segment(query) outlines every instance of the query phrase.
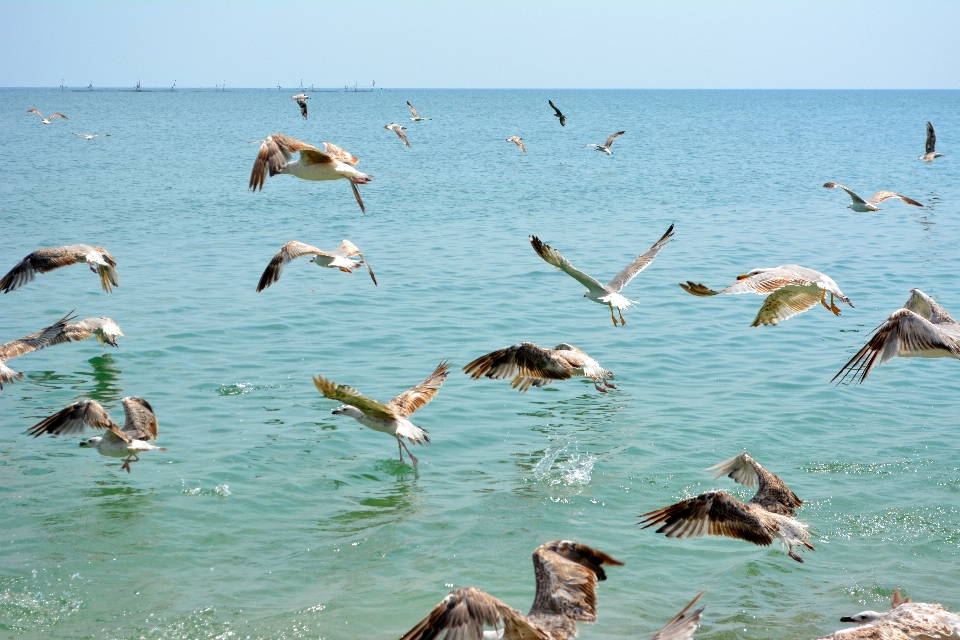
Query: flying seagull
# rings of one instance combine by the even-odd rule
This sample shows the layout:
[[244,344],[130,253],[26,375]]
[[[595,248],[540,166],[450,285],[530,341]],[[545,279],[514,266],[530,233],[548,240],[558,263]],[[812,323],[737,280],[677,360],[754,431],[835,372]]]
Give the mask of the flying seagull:
[[591,379],[598,391],[605,392],[610,388],[617,388],[612,384],[607,382],[606,378],[614,378],[613,373],[602,368],[598,362],[579,349],[563,342],[552,349],[546,349],[529,342],[524,342],[486,354],[466,365],[463,369],[473,380],[484,376],[497,380],[512,378],[511,386],[521,392],[527,391],[531,386],[543,387],[557,380],[563,380],[575,377],[585,377]]
[[850,189],[843,185],[833,182],[827,182],[822,187],[833,189],[838,188],[844,190],[850,195],[852,202],[846,206],[856,212],[867,212],[880,211],[878,204],[888,199],[895,198],[899,199],[908,204],[919,207],[923,207],[922,204],[908,197],[889,191],[879,191],[865,201]]
[[675,538],[688,538],[708,535],[738,538],[763,546],[769,546],[777,536],[788,549],[787,554],[801,564],[804,560],[793,551],[794,546],[802,546],[814,551],[804,525],[795,519],[795,510],[803,503],[780,478],[766,470],[745,452],[707,469],[716,472],[715,479],[726,474],[737,483],[750,487],[759,484],[758,493],[746,504],[720,490],[709,491],[667,507],[641,515],[643,528],[661,525],[656,532]]
[[67,116],[60,113],[55,113],[50,116],[50,118],[44,118],[42,114],[36,109],[32,109],[27,111],[27,113],[35,113],[40,117],[43,124],[49,125],[54,119],[59,118],[63,119],[68,120]]
[[[854,308],[853,304],[839,289],[835,282],[823,273],[796,265],[783,265],[775,268],[758,268],[738,277],[736,283],[724,289],[716,291],[691,281],[679,286],[694,296],[705,297],[721,294],[739,294],[744,293],[769,294],[753,322],[751,326],[768,325],[776,325],[780,322],[810,309],[819,302],[826,308],[836,315],[840,316],[840,309],[834,304],[834,297]],[[824,301],[827,293],[831,296],[829,305]]]
[[113,134],[89,134],[83,133],[71,132],[74,136],[82,137],[89,141],[94,139],[98,137],[111,137]]
[[435,396],[449,373],[449,362],[443,361],[427,379],[384,404],[362,395],[354,388],[336,383],[320,376],[314,377],[315,386],[324,396],[344,403],[331,412],[336,415],[346,414],[371,429],[392,435],[397,439],[401,465],[403,461],[403,449],[407,450],[415,469],[419,462],[402,440],[405,438],[412,444],[422,444],[430,441],[426,430],[413,424],[408,419],[414,412],[428,403]]
[[4,388],[2,383],[12,383],[16,380],[24,378],[22,374],[11,369],[4,362],[10,359],[57,343],[55,341],[61,335],[67,323],[73,318],[69,314],[57,322],[25,337],[0,345],[0,389]]
[[925,148],[925,154],[917,159],[927,162],[931,162],[938,157],[943,157],[943,154],[938,153],[935,151],[936,139],[934,128],[931,122],[928,121],[926,126],[927,128],[927,134]]
[[[569,640],[577,637],[577,622],[592,623],[596,621],[596,582],[606,580],[605,566],[623,566],[621,562],[602,552],[577,542],[558,540],[540,545],[532,554],[536,581],[536,593],[533,605],[526,617],[504,603],[483,591],[472,587],[455,589],[446,597],[420,622],[403,636],[400,640],[431,640],[443,637],[448,640],[484,640],[495,638],[506,640]],[[496,631],[483,632],[484,627],[503,628],[502,635]]]
[[[345,179],[349,181],[355,197],[363,213],[365,209],[357,185],[369,183],[374,177],[357,171],[354,167],[360,160],[338,146],[327,142],[323,143],[323,151],[311,145],[281,134],[272,134],[262,141],[252,172],[248,188],[254,191],[261,190],[266,179],[268,170],[271,177],[280,174],[289,174],[305,180],[318,181]],[[293,152],[300,152],[299,159],[293,160]]]
[[[374,273],[358,248],[346,238],[338,248],[330,252],[326,252],[310,245],[293,240],[284,245],[271,260],[262,275],[257,288],[257,293],[278,281],[285,265],[292,260],[305,255],[314,255],[310,261],[321,267],[338,268],[345,273],[351,273],[361,265],[366,265],[369,274],[375,285],[377,284]],[[359,260],[351,259],[355,256],[359,256]]]
[[526,154],[526,149],[521,137],[517,136],[511,136],[504,141],[508,142],[512,142],[516,144],[520,148],[522,152]]
[[115,268],[117,263],[103,247],[76,244],[57,248],[45,248],[34,251],[19,262],[0,281],[0,291],[8,293],[32,281],[37,273],[45,273],[62,267],[79,263],[87,263],[91,271],[99,274],[104,291],[111,292],[113,286],[119,286],[118,276]]
[[554,116],[558,118],[560,122],[561,126],[565,126],[566,122],[566,117],[556,106],[552,101],[553,100],[548,100],[549,105],[553,108],[555,112]]
[[83,432],[86,426],[107,430],[105,436],[96,436],[80,442],[80,447],[95,448],[101,455],[120,458],[126,458],[121,468],[130,473],[130,463],[139,461],[138,453],[153,450],[168,450],[149,443],[157,438],[158,422],[150,404],[141,397],[126,397],[122,399],[125,416],[125,423],[122,429],[112,420],[104,408],[95,400],[85,400],[74,403],[30,428],[27,433],[36,437],[46,433],[57,435],[70,435]]
[[405,133],[405,127],[392,122],[389,124],[384,126],[384,129],[394,131],[407,147],[411,146],[407,137]]
[[900,599],[899,590],[895,590],[891,610],[884,612],[864,611],[852,616],[844,616],[839,621],[857,623],[857,627],[841,630],[825,636],[819,640],[910,640],[922,638],[960,638],[960,615],[949,611],[939,604],[921,603],[913,603],[910,598]]
[[609,136],[604,144],[600,145],[595,143],[591,143],[584,145],[584,148],[592,146],[597,148],[596,150],[605,152],[608,155],[612,155],[610,148],[617,137],[624,134],[626,131],[619,131]]
[[311,97],[303,93],[291,96],[292,100],[296,101],[300,108],[303,119],[308,119],[308,107],[306,101]]
[[890,315],[886,321],[877,327],[868,343],[849,360],[832,380],[839,378],[842,383],[849,377],[849,382],[863,382],[873,368],[883,364],[896,357],[915,357],[930,358],[949,357],[960,359],[960,325],[932,298],[918,289],[912,289],[910,297],[903,307]]
[[406,103],[412,114],[411,121],[422,121],[429,120],[429,118],[426,118],[419,115],[415,107],[408,101]]
[[588,289],[584,296],[595,302],[609,306],[613,322],[616,327],[618,323],[612,309],[617,308],[621,324],[626,325],[621,310],[639,302],[628,299],[619,293],[631,280],[653,261],[659,251],[672,238],[674,226],[672,223],[665,234],[649,249],[637,258],[605,285],[577,269],[558,251],[543,243],[535,236],[530,236],[530,241],[534,249],[543,260],[574,278]]
[[62,331],[51,341],[50,345],[81,341],[93,336],[104,346],[118,347],[117,338],[125,335],[115,321],[107,317],[97,317],[95,318],[88,318],[78,322],[72,322],[65,324]]

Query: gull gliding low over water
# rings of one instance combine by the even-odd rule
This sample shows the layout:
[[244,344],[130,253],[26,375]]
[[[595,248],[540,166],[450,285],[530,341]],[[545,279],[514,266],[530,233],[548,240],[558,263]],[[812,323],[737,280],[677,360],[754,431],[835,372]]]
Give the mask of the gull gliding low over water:
[[613,311],[614,307],[619,312],[621,325],[626,325],[621,310],[639,302],[624,297],[620,292],[630,281],[652,262],[662,247],[669,242],[673,235],[674,226],[672,223],[663,236],[649,249],[638,257],[605,285],[577,269],[557,250],[543,243],[535,236],[530,236],[530,241],[534,249],[543,260],[574,278],[589,290],[583,296],[595,302],[608,305],[613,323],[616,327],[618,323]]
[[308,106],[306,101],[311,97],[303,93],[295,95],[291,96],[291,99],[295,101],[300,106],[301,114],[303,119],[308,119]]
[[72,319],[69,314],[57,322],[51,325],[20,339],[5,343],[0,346],[0,389],[3,389],[3,382],[10,383],[23,378],[23,374],[9,368],[4,362],[10,359],[55,344],[62,334],[67,322]]
[[598,391],[605,392],[610,388],[617,388],[612,384],[607,382],[607,378],[614,378],[613,373],[602,368],[599,363],[584,352],[566,343],[562,343],[549,350],[529,342],[524,342],[486,354],[464,366],[462,370],[476,380],[482,377],[498,380],[512,378],[511,386],[521,392],[527,391],[531,386],[543,387],[557,380],[563,380],[575,377],[585,377],[591,379]]
[[525,155],[526,153],[525,145],[522,140],[519,136],[511,136],[504,141],[508,142],[512,142],[518,146]]
[[26,112],[31,113],[37,114],[41,118],[42,124],[49,125],[53,120],[57,118],[61,118],[68,121],[68,117],[60,113],[55,113],[50,116],[50,118],[44,118],[42,114],[38,110],[34,109],[31,109]]
[[910,297],[903,307],[889,316],[887,320],[876,328],[873,336],[865,346],[845,364],[832,381],[839,378],[842,383],[849,377],[850,382],[863,382],[875,366],[879,366],[896,357],[913,357],[930,358],[949,357],[960,359],[960,325],[932,298],[918,289],[912,289]]
[[737,483],[750,487],[759,484],[757,492],[748,503],[744,503],[721,490],[712,490],[661,509],[641,515],[643,528],[661,525],[656,531],[672,538],[688,538],[706,535],[738,538],[763,546],[769,546],[777,536],[787,548],[788,555],[801,564],[804,560],[792,551],[794,546],[802,546],[814,551],[804,525],[795,519],[796,509],[803,503],[780,478],[766,470],[744,452],[707,469],[717,471],[715,479],[726,474]]
[[925,154],[919,157],[918,159],[925,162],[931,162],[938,157],[943,157],[943,154],[938,153],[935,151],[936,141],[936,137],[933,125],[928,121],[926,126],[927,136],[926,134]]
[[125,335],[115,321],[107,317],[98,317],[96,318],[88,318],[78,322],[72,322],[64,325],[63,329],[53,340],[50,345],[82,341],[94,336],[105,348],[107,345],[118,348],[117,338]]
[[122,399],[125,416],[125,423],[122,429],[116,425],[102,406],[94,400],[85,400],[76,402],[32,427],[26,432],[35,437],[48,433],[54,435],[70,435],[83,432],[84,428],[88,426],[106,430],[106,435],[93,437],[80,443],[80,447],[95,448],[101,455],[120,458],[126,458],[121,468],[130,473],[130,463],[139,461],[138,453],[153,450],[165,451],[168,449],[150,444],[158,436],[158,422],[150,404],[141,397],[126,397]]
[[[293,240],[284,245],[271,260],[262,275],[257,288],[257,293],[278,281],[285,265],[292,260],[305,255],[314,255],[310,261],[321,267],[337,268],[346,273],[351,273],[361,265],[366,265],[369,274],[375,285],[377,284],[374,273],[358,248],[348,240],[344,239],[339,247],[331,252],[327,252],[307,244]],[[355,256],[359,256],[359,260],[351,259]]]
[[405,146],[409,147],[411,146],[407,137],[405,133],[405,127],[392,122],[384,126],[384,129],[389,130],[395,132],[405,145]]
[[[255,192],[262,189],[268,173],[271,177],[280,174],[287,174],[310,181],[322,181],[344,179],[349,181],[357,202],[365,215],[365,209],[357,185],[369,183],[374,177],[353,168],[360,160],[343,149],[331,143],[323,142],[323,151],[309,144],[281,134],[271,134],[262,143],[253,167],[248,188]],[[293,160],[293,154],[298,151],[300,155],[297,160]]]
[[[767,325],[776,325],[780,322],[810,309],[819,302],[826,308],[836,315],[840,316],[840,310],[834,303],[835,296],[853,308],[852,302],[844,296],[832,279],[820,272],[797,265],[784,265],[774,268],[759,268],[737,277],[738,282],[724,289],[716,291],[691,281],[679,285],[687,292],[699,297],[707,297],[722,294],[740,294],[744,293],[769,294],[753,322],[750,326]],[[831,296],[830,305],[826,303],[825,297],[828,292]]]
[[422,121],[429,120],[429,118],[426,118],[419,115],[415,107],[408,101],[406,103],[411,112],[412,116],[410,119],[412,121]]
[[74,136],[82,137],[89,141],[94,139],[98,137],[111,137],[113,134],[89,134],[83,133],[71,132]]
[[605,152],[608,155],[612,155],[610,148],[617,137],[624,134],[626,131],[619,131],[609,136],[604,144],[600,145],[596,143],[591,143],[584,145],[584,148],[592,146],[597,148],[596,150]]
[[908,204],[919,207],[923,207],[922,204],[912,199],[890,191],[879,191],[865,201],[851,190],[843,185],[833,182],[827,182],[822,187],[833,189],[839,188],[847,192],[853,201],[846,207],[858,212],[869,212],[880,211],[878,204],[888,199],[895,198],[899,199]]
[[566,117],[556,106],[552,101],[553,100],[548,100],[549,105],[555,111],[554,116],[558,118],[561,126],[565,126],[566,122]]
[[314,377],[315,386],[325,397],[345,403],[332,411],[333,415],[344,414],[349,415],[368,428],[394,436],[397,439],[401,465],[403,461],[403,449],[407,450],[415,469],[419,462],[403,441],[404,437],[412,444],[422,444],[430,441],[426,430],[413,424],[407,418],[431,400],[437,393],[449,373],[449,363],[443,360],[428,378],[416,386],[406,391],[385,404],[364,396],[354,388],[336,383],[320,376]]
[[63,247],[39,249],[28,255],[10,270],[0,281],[0,291],[8,293],[32,281],[37,273],[45,273],[62,267],[80,263],[87,263],[91,271],[99,274],[103,291],[111,292],[113,286],[119,286],[118,276],[115,268],[117,263],[103,247],[76,244]]

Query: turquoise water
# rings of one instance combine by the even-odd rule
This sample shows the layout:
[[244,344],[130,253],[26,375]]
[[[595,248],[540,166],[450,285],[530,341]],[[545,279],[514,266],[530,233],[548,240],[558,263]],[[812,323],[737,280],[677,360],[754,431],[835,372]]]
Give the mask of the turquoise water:
[[[874,371],[863,386],[834,387],[829,380],[916,286],[960,314],[959,92],[395,91],[314,94],[306,122],[288,94],[268,91],[147,93],[0,90],[0,272],[36,248],[81,242],[104,245],[117,260],[121,286],[107,295],[84,266],[60,269],[0,299],[0,342],[26,335],[74,310],[80,317],[111,316],[127,335],[109,351],[93,340],[52,348],[10,361],[26,378],[0,391],[0,636],[23,638],[399,638],[453,587],[475,585],[526,612],[535,590],[529,553],[542,542],[565,537],[594,545],[624,562],[599,589],[599,623],[580,626],[583,639],[648,637],[704,587],[707,610],[698,638],[812,638],[840,627],[839,616],[885,607],[893,588],[960,611],[960,447],[956,446],[960,368],[955,360],[897,360]],[[744,449],[787,482],[802,500],[816,549],[796,564],[780,551],[729,539],[670,540],[636,526],[637,515],[713,487],[746,499],[753,492],[702,470]],[[144,396],[155,408],[166,453],[150,452],[126,475],[117,461],[77,447],[78,437],[31,439],[25,429],[77,399],[94,397],[120,419],[126,395]],[[776,327],[750,328],[761,297],[694,298],[676,285],[689,279],[717,288],[753,267],[799,263],[828,273],[857,306],[836,319],[819,306]],[[445,357],[455,366],[436,399],[414,417],[432,436],[416,471],[397,462],[395,441],[331,411],[310,380],[319,373],[384,401],[420,381]],[[576,344],[617,374],[618,389],[604,396],[582,379],[518,394],[504,382],[470,381],[458,368],[485,352],[521,341]],[[361,188],[369,214],[362,217],[345,182],[309,183],[285,176],[268,179],[262,194],[245,190],[258,139],[272,132],[343,145],[376,180]],[[627,326],[614,328],[606,309],[583,298],[580,285],[537,258],[526,237],[535,234],[604,282],[658,238],[675,221],[676,237],[625,291],[642,304],[625,312]],[[257,295],[256,284],[270,257],[291,238],[331,250],[345,237],[362,248],[379,279],[318,268],[303,259],[288,265],[280,282]],[[889,188],[924,202],[922,211],[891,200],[876,214],[852,213],[845,193],[820,188],[832,179],[867,195]],[[927,119],[936,124],[943,159],[919,163]],[[623,128],[611,157],[580,147]],[[67,113],[71,120],[42,127],[29,108]],[[411,149],[381,126],[406,122]],[[550,115],[548,96],[569,116],[565,129]],[[432,121],[410,123],[406,99]],[[89,143],[68,132],[113,133]],[[527,156],[503,138],[522,135]]]

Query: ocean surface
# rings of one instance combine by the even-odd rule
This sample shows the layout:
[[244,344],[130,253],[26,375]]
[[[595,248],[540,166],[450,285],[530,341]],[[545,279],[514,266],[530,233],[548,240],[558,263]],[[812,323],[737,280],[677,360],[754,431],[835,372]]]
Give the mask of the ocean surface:
[[[650,636],[704,588],[707,608],[697,639],[810,639],[842,627],[838,617],[888,606],[892,589],[960,611],[960,362],[901,358],[875,370],[863,385],[834,386],[830,379],[917,287],[960,317],[960,91],[437,91],[315,92],[305,122],[287,91],[68,92],[3,89],[0,94],[0,274],[36,248],[83,243],[104,245],[117,260],[120,286],[108,295],[83,264],[54,271],[0,298],[0,343],[31,333],[67,314],[113,317],[126,333],[117,350],[89,341],[50,348],[9,361],[25,378],[0,390],[0,637],[130,639],[399,638],[454,587],[480,587],[525,613],[534,595],[531,552],[545,541],[563,538],[589,543],[623,561],[598,588],[599,621],[579,628],[584,640]],[[797,564],[780,550],[725,538],[669,539],[637,526],[637,515],[716,487],[746,500],[754,492],[703,470],[743,450],[784,479],[800,498],[816,549]],[[123,396],[145,396],[157,413],[164,452],[148,452],[127,475],[118,461],[78,447],[80,436],[30,438],[24,430],[76,400],[94,398],[121,421]],[[749,269],[791,263],[825,271],[855,303],[837,318],[818,306],[775,327],[751,327],[761,296],[692,297],[676,285],[689,279],[718,289]],[[445,358],[454,368],[436,398],[413,417],[431,435],[416,471],[398,462],[396,441],[332,411],[310,379],[318,373],[384,401],[424,379]],[[459,368],[481,354],[522,341],[579,346],[616,374],[617,390],[600,395],[588,381],[573,380],[519,394],[504,381],[471,381]],[[246,187],[259,140],[272,132],[343,146],[377,179],[360,187],[369,213],[362,216],[345,181],[315,183],[278,175],[254,195]],[[613,327],[607,308],[584,299],[582,285],[543,262],[527,242],[533,233],[603,282],[655,242],[673,222],[676,237],[624,292],[641,303],[624,312],[626,327]],[[380,281],[293,261],[278,283],[258,295],[257,280],[274,253],[291,238],[332,250],[346,237],[364,252]],[[920,200],[923,210],[890,199],[877,214],[853,213],[846,193],[821,187],[831,179],[867,195],[886,188]],[[921,163],[927,119],[935,123],[944,159]],[[581,146],[625,128],[609,156]],[[391,121],[407,125],[410,149],[382,126]],[[28,108],[70,117],[44,127]],[[569,117],[562,129],[546,103],[550,97]],[[407,99],[430,121],[410,123]],[[69,132],[112,133],[89,142]],[[528,155],[503,139],[522,135]]]

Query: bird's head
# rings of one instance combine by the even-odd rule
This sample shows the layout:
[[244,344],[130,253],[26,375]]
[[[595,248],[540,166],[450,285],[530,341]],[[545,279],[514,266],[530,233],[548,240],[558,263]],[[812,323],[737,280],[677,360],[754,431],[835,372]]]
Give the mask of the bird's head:
[[583,296],[583,297],[587,298],[585,297],[588,297],[588,293],[584,293]]
[[356,408],[345,404],[338,407],[330,412],[334,415],[346,414],[352,417],[357,418],[361,412]]
[[883,613],[868,610],[859,613],[853,616],[845,616],[840,619],[841,622],[851,622],[860,625],[868,624],[876,621],[883,617]]
[[96,448],[102,439],[99,435],[80,442],[79,445],[82,448]]

